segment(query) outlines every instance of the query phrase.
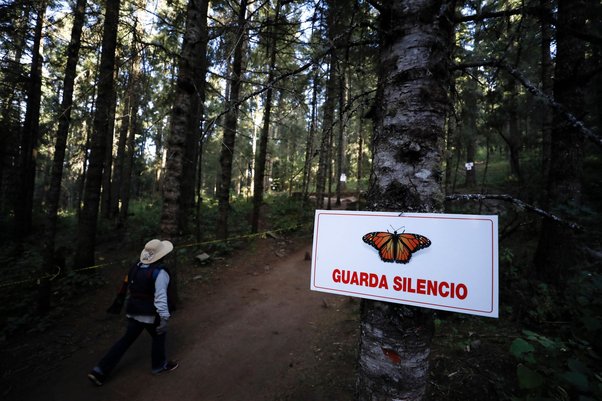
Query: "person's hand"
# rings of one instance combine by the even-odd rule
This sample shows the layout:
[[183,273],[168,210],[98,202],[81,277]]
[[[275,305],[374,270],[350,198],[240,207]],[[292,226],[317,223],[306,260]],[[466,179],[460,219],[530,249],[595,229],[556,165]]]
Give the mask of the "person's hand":
[[125,294],[118,294],[115,299],[111,306],[106,310],[106,313],[113,314],[120,314],[121,311],[125,301]]
[[161,318],[160,322],[156,329],[157,334],[162,335],[160,334],[165,334],[167,331],[168,321],[169,320]]

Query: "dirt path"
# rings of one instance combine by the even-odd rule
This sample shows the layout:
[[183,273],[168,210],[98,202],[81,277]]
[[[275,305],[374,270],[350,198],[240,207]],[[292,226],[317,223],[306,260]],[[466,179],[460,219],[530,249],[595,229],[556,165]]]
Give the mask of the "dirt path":
[[[275,256],[273,238],[257,241],[249,250],[225,263],[208,282],[190,281],[183,292],[183,306],[172,319],[168,339],[168,354],[181,362],[177,371],[157,377],[150,375],[150,338],[144,333],[121,361],[110,380],[103,387],[95,388],[86,378],[87,371],[122,332],[123,323],[97,316],[95,324],[103,327],[84,347],[79,348],[48,371],[21,378],[7,396],[12,400],[110,401],[195,400],[352,400],[358,304],[351,299],[309,291],[310,262],[304,256],[312,249],[307,239],[288,248],[296,249],[286,255]],[[104,303],[95,308],[105,308]]]

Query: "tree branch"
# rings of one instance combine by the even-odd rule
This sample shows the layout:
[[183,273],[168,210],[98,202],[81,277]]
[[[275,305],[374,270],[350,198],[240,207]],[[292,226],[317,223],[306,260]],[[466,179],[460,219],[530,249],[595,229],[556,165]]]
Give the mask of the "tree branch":
[[483,67],[492,67],[501,68],[505,70],[516,79],[533,95],[540,98],[555,111],[562,115],[567,122],[574,128],[578,130],[581,134],[592,141],[602,149],[602,138],[589,128],[580,120],[570,112],[561,104],[557,102],[550,96],[542,91],[534,84],[520,71],[509,64],[501,60],[486,60],[477,62],[459,64],[453,67],[452,70],[463,70],[468,68]]
[[[368,5],[369,4],[382,14],[385,11],[384,6],[377,1],[375,0],[367,0]],[[388,1],[390,0],[386,0],[384,1]]]
[[494,18],[498,18],[524,14],[537,15],[541,14],[542,9],[539,7],[519,7],[521,8],[498,11],[482,12],[478,14],[466,15],[456,15],[454,18],[454,22],[458,23],[471,22],[478,22],[483,21],[487,19]]
[[584,228],[575,222],[567,221],[551,213],[532,205],[528,204],[523,201],[506,194],[452,194],[446,196],[445,199],[450,201],[461,200],[485,200],[489,199],[506,201],[514,204],[521,208],[535,213],[559,223],[565,225],[574,230],[582,231]]

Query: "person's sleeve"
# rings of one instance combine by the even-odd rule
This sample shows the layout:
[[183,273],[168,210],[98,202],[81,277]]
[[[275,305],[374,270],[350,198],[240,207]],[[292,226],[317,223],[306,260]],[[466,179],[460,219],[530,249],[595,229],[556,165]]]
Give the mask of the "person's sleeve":
[[169,284],[170,279],[169,275],[165,270],[161,270],[158,275],[155,281],[155,285],[154,304],[157,311],[161,319],[169,319],[170,315],[168,307],[168,299],[167,288]]

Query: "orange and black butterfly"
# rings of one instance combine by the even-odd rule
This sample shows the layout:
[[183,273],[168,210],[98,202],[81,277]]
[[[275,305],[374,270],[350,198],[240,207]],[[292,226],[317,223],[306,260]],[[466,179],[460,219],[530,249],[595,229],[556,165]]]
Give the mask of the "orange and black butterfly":
[[427,237],[417,234],[403,232],[399,234],[395,231],[392,233],[388,232],[373,232],[365,234],[362,238],[365,243],[369,244],[378,250],[381,260],[390,263],[408,263],[413,253],[419,250],[430,246],[431,242]]

